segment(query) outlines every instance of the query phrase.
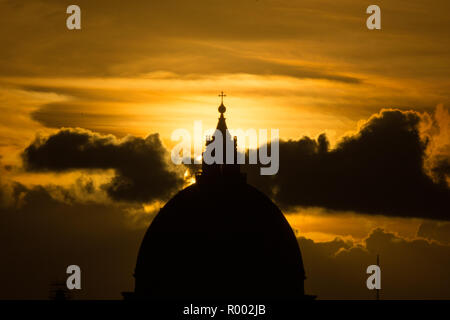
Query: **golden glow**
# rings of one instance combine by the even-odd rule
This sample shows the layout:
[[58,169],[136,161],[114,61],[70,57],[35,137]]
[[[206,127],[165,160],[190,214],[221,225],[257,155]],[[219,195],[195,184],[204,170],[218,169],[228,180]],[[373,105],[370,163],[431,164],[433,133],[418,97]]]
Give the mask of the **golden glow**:
[[382,228],[386,231],[395,233],[404,238],[413,239],[417,238],[417,232],[421,223],[425,220],[421,219],[405,218],[395,218],[378,215],[369,215],[357,214],[349,212],[328,212],[319,208],[308,208],[295,213],[284,214],[297,236],[302,236],[318,242],[330,241],[337,237],[344,239],[350,239],[356,242],[362,241],[374,228]]
[[187,169],[184,174],[184,178],[185,182],[184,187],[190,186],[196,182],[195,177],[195,175],[191,174],[189,170],[190,169]]
[[[433,7],[417,0],[407,6],[395,1],[383,3],[383,11],[392,13],[383,16],[383,30],[377,33],[366,30],[364,8],[351,1],[340,1],[337,7],[334,1],[228,1],[227,5],[214,1],[195,6],[185,0],[170,4],[144,1],[132,6],[108,2],[79,0],[84,13],[81,32],[68,32],[64,24],[65,12],[59,3],[38,1],[19,6],[10,1],[0,1],[0,12],[5,13],[0,21],[1,37],[4,49],[0,51],[0,167],[2,180],[18,181],[26,185],[51,184],[68,186],[83,175],[79,173],[55,174],[30,174],[23,171],[20,154],[38,134],[45,135],[64,127],[81,127],[105,134],[145,136],[157,132],[168,149],[176,144],[170,138],[174,129],[185,128],[193,134],[194,121],[201,120],[205,130],[216,126],[220,99],[216,95],[223,90],[228,95],[225,99],[227,124],[230,129],[279,129],[280,139],[298,139],[305,135],[315,137],[325,132],[333,145],[341,137],[356,130],[359,122],[386,107],[431,111],[436,105],[450,106],[448,43],[450,36],[448,0],[439,0]],[[315,239],[323,240],[338,236],[361,239],[377,224],[412,237],[418,224],[415,220],[386,219],[378,217],[328,214],[311,209],[308,214],[286,215],[292,226]],[[88,173],[98,186],[112,177],[112,172]],[[429,149],[434,155],[446,152],[448,143],[440,143]],[[184,177],[186,187],[196,181],[192,173],[186,171]],[[448,131],[442,130],[441,141],[448,142]],[[153,204],[139,210],[149,212],[155,209]]]

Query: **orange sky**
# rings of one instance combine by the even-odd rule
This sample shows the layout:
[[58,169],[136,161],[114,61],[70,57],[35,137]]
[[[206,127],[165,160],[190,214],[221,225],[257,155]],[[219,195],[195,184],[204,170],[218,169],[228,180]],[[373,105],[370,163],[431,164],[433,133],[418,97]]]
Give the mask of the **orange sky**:
[[[0,24],[2,48],[0,56],[0,153],[2,165],[12,165],[14,170],[3,173],[2,179],[32,184],[48,183],[70,185],[77,177],[87,175],[104,182],[109,173],[31,174],[22,172],[19,154],[38,134],[48,134],[62,127],[79,127],[120,137],[130,134],[143,137],[157,131],[166,145],[170,146],[170,133],[179,127],[191,130],[195,120],[202,120],[205,127],[214,127],[217,116],[218,94],[222,89],[226,92],[227,120],[229,128],[278,128],[282,139],[297,139],[305,135],[316,137],[325,131],[333,144],[340,138],[357,130],[358,124],[383,108],[397,108],[432,113],[439,104],[445,109],[450,105],[450,42],[449,1],[432,1],[433,5],[423,1],[377,1],[382,11],[382,31],[369,31],[365,26],[365,2],[320,0],[300,1],[146,1],[139,2],[103,1],[76,1],[82,11],[82,30],[70,31],[65,28],[66,3],[59,1],[36,1],[25,3],[2,0],[0,4]],[[330,219],[320,208],[307,210],[307,216],[289,215],[291,224],[314,239],[324,241],[337,235],[363,239],[374,226],[382,226],[412,238],[419,225],[417,221],[362,216],[349,221],[347,213]]]

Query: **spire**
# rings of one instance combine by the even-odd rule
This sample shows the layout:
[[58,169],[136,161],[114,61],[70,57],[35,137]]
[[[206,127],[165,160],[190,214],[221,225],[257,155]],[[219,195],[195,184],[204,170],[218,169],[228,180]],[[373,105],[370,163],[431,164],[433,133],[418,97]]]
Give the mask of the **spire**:
[[226,96],[223,91],[220,92],[222,93],[217,96],[221,97],[221,103],[218,109],[219,113],[221,113],[221,118],[223,118],[223,113],[227,112],[226,111],[226,108],[223,103],[223,98]]
[[[207,151],[210,146],[219,136],[222,141],[222,160],[218,163],[206,164],[203,158],[202,167],[202,173],[196,176],[196,181],[204,181],[208,180],[213,181],[224,178],[244,182],[246,181],[245,175],[240,173],[240,166],[237,162],[237,138],[231,136],[228,130],[224,115],[226,108],[223,103],[223,99],[226,95],[222,91],[219,95],[221,98],[221,103],[218,109],[220,116],[217,123],[216,132],[219,131],[221,135],[214,133],[212,137],[207,138],[206,145]],[[227,163],[227,152],[234,159],[231,163]],[[232,146],[231,150],[227,150],[227,146]]]
[[226,96],[222,90],[221,93],[217,96],[221,97],[221,103],[218,109],[218,110],[220,114],[219,120],[216,129],[219,129],[217,130],[221,131],[222,135],[224,138],[224,140],[228,133],[229,134],[227,131],[227,126],[225,120],[224,113],[226,112],[226,108],[223,103],[223,98]]

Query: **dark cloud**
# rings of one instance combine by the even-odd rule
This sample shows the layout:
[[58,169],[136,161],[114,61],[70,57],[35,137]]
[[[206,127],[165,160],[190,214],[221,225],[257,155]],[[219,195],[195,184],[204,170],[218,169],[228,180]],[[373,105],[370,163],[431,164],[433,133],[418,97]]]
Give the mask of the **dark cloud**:
[[[346,137],[333,149],[329,151],[329,143],[324,133],[316,139],[305,138],[280,142],[280,168],[277,176],[259,176],[259,168],[246,165],[250,182],[267,193],[288,212],[297,207],[322,207],[333,210],[344,210],[392,216],[417,217],[448,220],[450,190],[443,178],[436,182],[424,171],[424,160],[426,156],[427,141],[421,138],[419,131],[421,115],[413,111],[385,110],[369,119],[355,135]],[[44,139],[37,138],[25,151],[23,155],[27,169],[35,171],[61,171],[79,169],[115,169],[117,174],[105,188],[113,199],[144,201],[164,199],[182,186],[182,177],[170,164],[167,153],[156,134],[145,139],[130,137],[120,141],[111,136],[103,136],[84,130],[63,129],[56,134]]]
[[270,177],[257,176],[255,168],[250,169],[249,174],[251,181],[263,189],[274,198],[276,202],[288,210],[298,206],[316,206],[336,210],[348,210],[365,213],[390,215],[391,216],[420,217],[445,220],[450,219],[450,208],[449,204],[450,190],[444,180],[436,183],[424,172],[424,161],[427,142],[421,139],[419,131],[420,114],[411,111],[385,110],[373,116],[361,127],[358,134],[344,138],[334,149],[328,151],[328,142],[325,135],[321,135],[317,140],[306,137],[299,140],[288,140],[280,143],[280,166],[278,175]]
[[[55,281],[64,282],[66,278],[65,269],[72,264],[80,265],[82,272],[82,290],[73,294],[74,299],[121,299],[121,292],[133,290],[133,274],[139,246],[151,216],[147,216],[143,223],[133,224],[131,215],[127,214],[127,207],[110,204],[88,203],[67,203],[55,199],[50,189],[42,186],[30,188],[14,182],[5,193],[10,194],[11,206],[0,205],[0,250],[2,254],[0,273],[9,275],[3,278],[0,288],[0,299],[45,299],[49,297],[50,284]],[[326,242],[318,242],[302,237],[298,238],[304,261],[307,278],[305,284],[307,293],[317,295],[319,299],[374,299],[374,293],[366,288],[366,267],[376,262],[376,254],[380,255],[382,289],[381,294],[382,299],[450,299],[450,280],[448,276],[450,265],[450,246],[422,240],[409,240],[377,228],[360,244],[347,240],[337,239]],[[0,190],[5,189],[5,185],[0,185]]]
[[125,121],[136,123],[143,120],[138,115],[120,114],[109,114],[105,112],[91,112],[96,109],[93,103],[72,103],[68,102],[66,103],[51,103],[43,105],[30,114],[31,118],[36,121],[49,128],[71,128],[78,127],[81,123],[83,128],[94,130],[94,132],[108,134],[113,133],[117,136],[126,136],[130,128],[120,126],[115,124]]
[[[51,191],[46,187],[40,186],[29,188],[16,182],[8,186],[0,184],[0,189],[9,195],[8,203],[12,205],[0,204],[0,248],[1,256],[0,273],[9,275],[1,280],[0,299],[45,299],[49,298],[50,284],[55,281],[65,283],[67,266],[74,264],[79,265],[82,271],[82,289],[71,296],[76,299],[119,299],[122,291],[133,290],[133,272],[139,245],[151,215],[142,213],[142,220],[134,224],[131,216],[127,211],[130,207],[109,204],[72,202],[68,203],[57,200],[50,194],[56,190]],[[68,194],[68,190],[61,189],[59,193]]]
[[319,243],[302,237],[298,238],[303,254],[307,279],[305,283],[305,288],[308,293],[317,294],[319,299],[375,299],[375,293],[367,289],[366,282],[368,275],[365,270],[369,265],[376,264],[376,254],[380,256],[382,299],[448,299],[450,295],[450,279],[447,274],[450,266],[450,246],[419,240],[409,240],[380,229],[375,229],[360,246],[350,241],[344,241],[338,238],[332,241]]
[[26,169],[30,171],[50,171],[59,172],[84,169],[114,169],[116,174],[110,183],[103,185],[109,196],[115,200],[136,201],[146,202],[159,199],[167,200],[170,195],[181,187],[183,182],[182,174],[168,161],[168,153],[160,141],[158,134],[149,135],[145,139],[131,136],[118,140],[112,135],[102,135],[81,129],[63,129],[46,138],[37,137],[34,142],[25,149],[22,155]]
[[445,183],[448,177],[450,177],[450,161],[447,157],[441,156],[437,156],[433,167],[431,170],[433,175],[437,180],[438,181],[443,184]]
[[436,240],[443,243],[450,244],[450,222],[436,221],[426,221],[421,224],[417,233],[417,236],[425,238],[432,240]]

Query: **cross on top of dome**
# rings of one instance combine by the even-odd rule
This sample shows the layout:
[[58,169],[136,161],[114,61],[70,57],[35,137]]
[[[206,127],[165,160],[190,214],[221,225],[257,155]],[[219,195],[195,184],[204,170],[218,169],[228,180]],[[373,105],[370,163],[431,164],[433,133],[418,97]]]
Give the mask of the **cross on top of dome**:
[[221,97],[221,104],[218,109],[218,110],[221,114],[225,113],[226,109],[226,108],[223,103],[223,98],[226,96],[223,91],[220,92],[222,93],[217,96]]

